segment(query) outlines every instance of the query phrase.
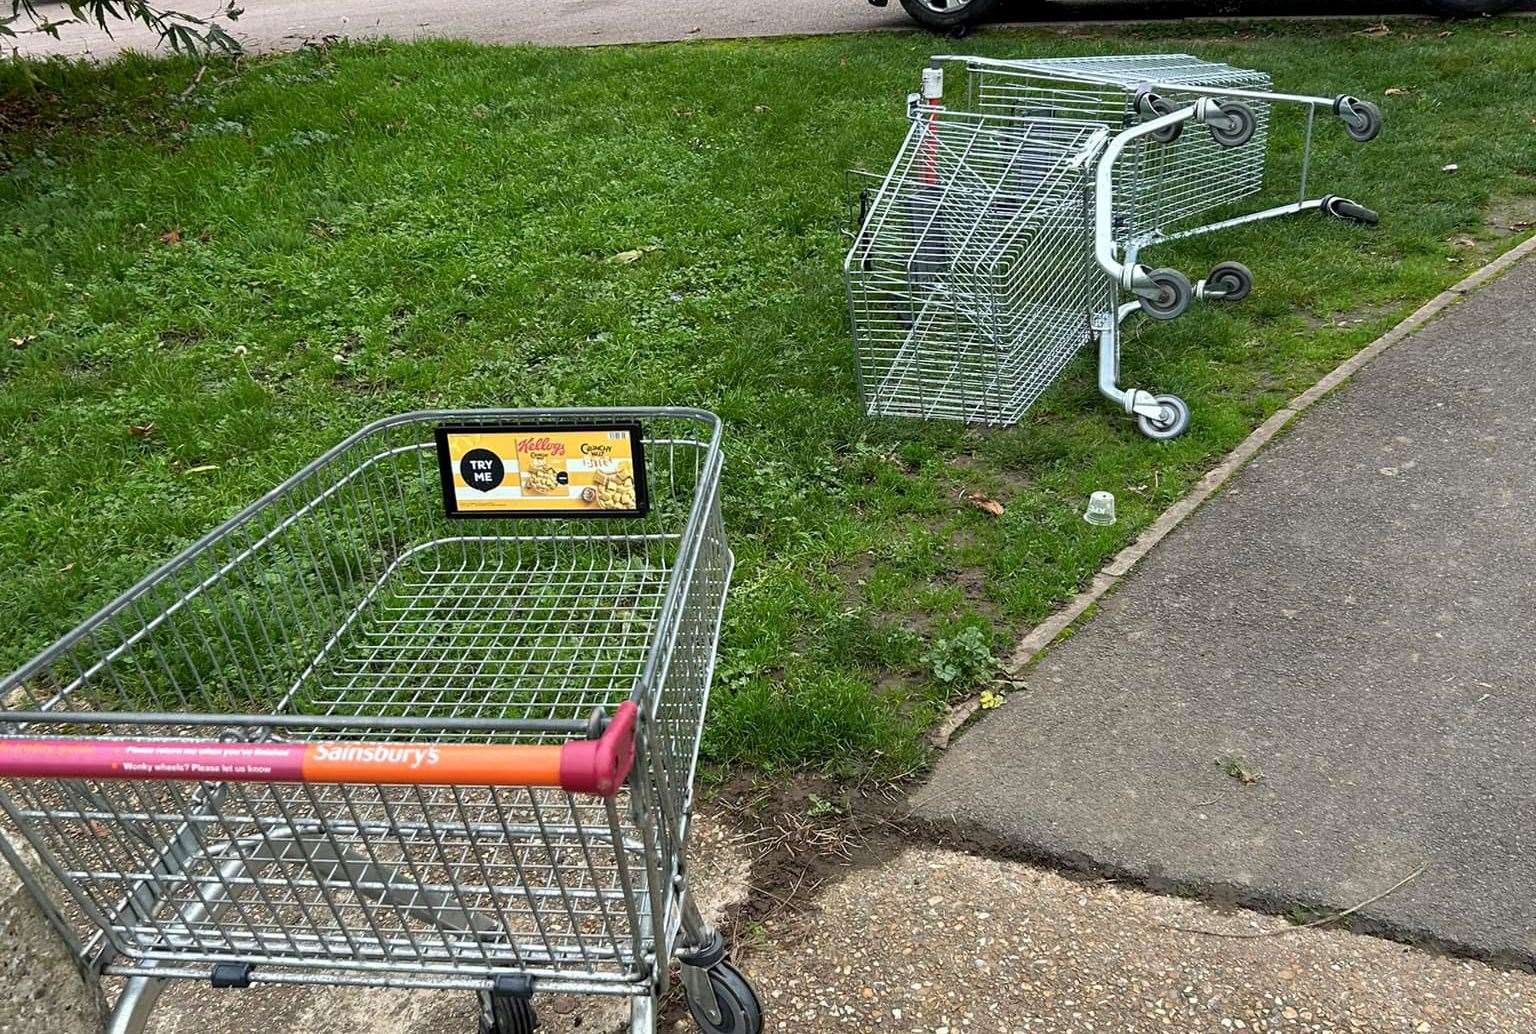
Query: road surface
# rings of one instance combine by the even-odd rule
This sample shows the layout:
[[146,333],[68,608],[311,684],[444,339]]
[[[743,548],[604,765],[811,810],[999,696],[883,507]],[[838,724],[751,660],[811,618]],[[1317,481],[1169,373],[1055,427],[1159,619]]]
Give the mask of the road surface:
[[[386,36],[403,39],[436,36],[500,43],[583,45],[846,32],[913,28],[897,0],[884,8],[871,7],[865,0],[565,0],[550,0],[534,5],[491,0],[250,0],[242,17],[228,28],[252,51],[284,49],[329,36],[360,38]],[[1081,21],[1132,21],[1197,15],[1203,6],[1197,2],[1146,3],[1105,0],[1047,3],[1018,0],[1002,16],[1054,23]],[[159,42],[154,34],[139,26],[122,26],[111,36],[87,25],[62,28],[59,41],[36,33],[16,41],[17,50],[32,57],[53,54],[105,58],[123,49],[154,50]],[[1341,8],[1328,0],[1261,0],[1232,6],[1236,14],[1255,17],[1332,15]],[[1374,15],[1416,14],[1422,9],[1412,0],[1377,0],[1357,6],[1357,13]],[[168,6],[202,14],[215,0],[185,0]],[[43,3],[44,12],[61,11],[62,5]]]

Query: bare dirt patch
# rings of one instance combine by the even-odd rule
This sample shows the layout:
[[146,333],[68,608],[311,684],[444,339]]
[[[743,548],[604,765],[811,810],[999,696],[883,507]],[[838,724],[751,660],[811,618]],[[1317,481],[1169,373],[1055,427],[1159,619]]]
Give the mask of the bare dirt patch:
[[1500,237],[1525,232],[1536,227],[1536,195],[1497,197],[1490,206],[1486,218],[1487,227]]

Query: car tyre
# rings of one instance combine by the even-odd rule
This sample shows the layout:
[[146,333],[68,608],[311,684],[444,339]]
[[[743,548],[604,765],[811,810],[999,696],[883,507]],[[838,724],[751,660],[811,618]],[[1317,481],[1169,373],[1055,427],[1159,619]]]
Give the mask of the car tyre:
[[1001,0],[901,0],[902,5],[910,16],[921,25],[933,31],[944,32],[968,28],[976,24],[999,6]]

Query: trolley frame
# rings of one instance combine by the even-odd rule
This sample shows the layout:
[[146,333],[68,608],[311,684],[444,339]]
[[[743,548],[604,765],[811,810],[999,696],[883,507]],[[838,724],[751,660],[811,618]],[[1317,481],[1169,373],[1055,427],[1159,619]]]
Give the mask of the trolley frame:
[[[482,1028],[504,1034],[533,990],[628,995],[635,1034],[649,1034],[675,958],[696,1016],[719,1021],[723,1006],[761,1011],[690,894],[686,859],[693,777],[732,560],[719,520],[720,420],[700,409],[426,410],[382,419],[356,432],[177,555],[0,682],[0,808],[40,857],[47,876],[30,873],[7,842],[1,848],[90,975],[127,978],[106,1029],[112,1034],[138,1034],[169,979],[211,979],[216,987],[269,983],[462,988],[482,995]],[[615,419],[645,424],[654,508],[631,521],[539,517],[458,523],[443,512],[435,428],[541,424],[557,429]],[[736,997],[716,995],[723,978]]]

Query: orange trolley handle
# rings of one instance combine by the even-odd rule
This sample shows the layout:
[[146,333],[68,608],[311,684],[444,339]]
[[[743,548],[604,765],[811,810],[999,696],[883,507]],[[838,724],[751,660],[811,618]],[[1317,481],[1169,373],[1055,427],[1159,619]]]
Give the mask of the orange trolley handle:
[[419,785],[558,787],[567,791],[611,797],[624,785],[634,761],[637,705],[626,700],[598,738],[553,745],[454,744],[341,741],[298,743],[246,743],[180,739],[113,740],[97,738],[0,738],[0,778],[68,778]]

